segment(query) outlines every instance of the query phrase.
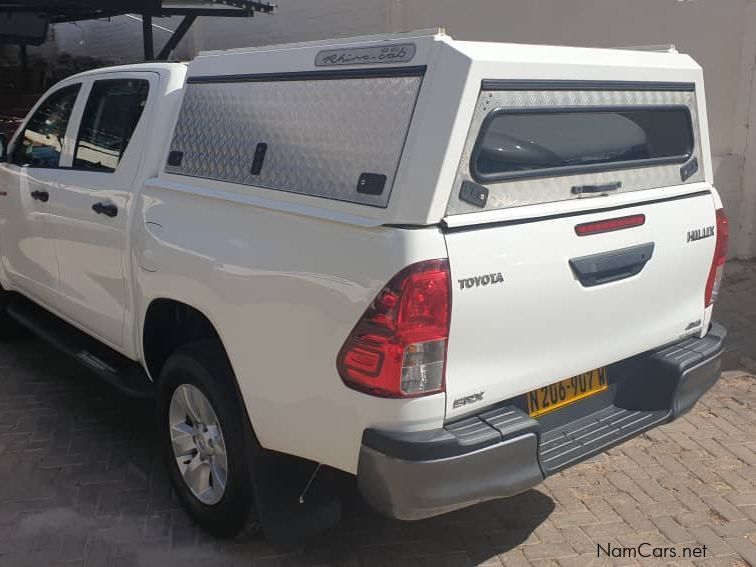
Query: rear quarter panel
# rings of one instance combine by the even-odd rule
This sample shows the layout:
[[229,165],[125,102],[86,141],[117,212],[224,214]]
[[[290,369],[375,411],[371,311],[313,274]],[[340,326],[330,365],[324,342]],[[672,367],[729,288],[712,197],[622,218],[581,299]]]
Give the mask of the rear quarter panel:
[[[416,430],[438,427],[443,423],[445,396],[441,394],[409,400],[391,400],[372,397],[346,388],[335,369],[338,350],[369,303],[390,278],[407,264],[424,259],[446,257],[445,242],[438,228],[406,230],[376,226],[364,226],[254,206],[238,195],[224,199],[222,191],[200,191],[187,183],[152,180],[141,194],[138,206],[141,217],[136,228],[134,259],[141,321],[152,299],[171,298],[191,305],[203,312],[217,328],[231,361],[257,437],[264,447],[311,459],[355,473],[363,430],[370,425],[390,429]],[[206,182],[218,189],[227,185],[219,182]]]

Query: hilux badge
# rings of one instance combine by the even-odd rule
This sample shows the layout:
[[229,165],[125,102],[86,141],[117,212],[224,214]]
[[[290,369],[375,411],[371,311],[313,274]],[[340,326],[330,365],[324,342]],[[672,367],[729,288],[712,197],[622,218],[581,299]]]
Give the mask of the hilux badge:
[[714,236],[715,231],[713,225],[709,226],[690,230],[687,233],[687,243],[707,238]]

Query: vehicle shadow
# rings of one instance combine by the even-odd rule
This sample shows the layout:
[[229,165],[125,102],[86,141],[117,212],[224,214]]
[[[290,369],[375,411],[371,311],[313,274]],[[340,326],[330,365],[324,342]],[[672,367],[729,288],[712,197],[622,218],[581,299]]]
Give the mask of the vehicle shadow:
[[[3,558],[11,565],[37,560],[37,564],[48,564],[50,556],[59,561],[84,559],[95,553],[118,565],[191,565],[324,564],[390,565],[401,564],[480,564],[522,543],[554,511],[554,502],[540,491],[532,490],[511,498],[487,502],[435,518],[414,522],[400,522],[381,517],[361,501],[351,476],[344,481],[343,518],[339,524],[317,537],[292,545],[271,545],[252,526],[235,540],[217,540],[198,529],[180,507],[159,460],[155,445],[154,409],[151,403],[125,398],[73,362],[38,339],[33,339],[0,346],[0,533],[7,534],[4,544],[11,552]],[[44,555],[47,543],[55,549],[51,556]]]
[[537,527],[545,521],[555,508],[554,500],[536,489],[530,490],[513,497],[489,501],[436,517],[412,522],[405,522],[383,518],[364,503],[359,496],[352,481],[350,489],[344,499],[344,509],[342,521],[315,542],[305,544],[304,551],[308,554],[315,550],[329,550],[335,556],[345,552],[354,551],[356,545],[362,545],[366,551],[380,547],[382,552],[397,560],[402,559],[426,557],[433,565],[432,557],[439,563],[452,564],[479,564],[516,547],[526,541]]

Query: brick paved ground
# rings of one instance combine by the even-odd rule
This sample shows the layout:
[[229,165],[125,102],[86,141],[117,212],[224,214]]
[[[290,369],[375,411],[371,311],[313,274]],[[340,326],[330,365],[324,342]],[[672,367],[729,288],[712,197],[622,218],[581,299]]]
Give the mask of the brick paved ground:
[[[80,368],[37,340],[0,347],[0,566],[84,565],[89,566],[200,566],[391,565],[446,566],[469,565],[607,565],[611,561],[596,558],[596,544],[630,546],[643,542],[673,548],[680,554],[685,546],[706,545],[706,560],[677,560],[676,565],[756,565],[756,380],[749,372],[756,374],[756,264],[736,264],[728,267],[728,283],[718,307],[718,316],[732,331],[726,359],[727,374],[686,419],[663,427],[570,470],[521,495],[418,523],[402,523],[381,519],[355,500],[349,501],[342,524],[319,539],[291,548],[275,548],[250,533],[232,542],[217,542],[197,531],[179,507],[154,456],[151,408],[121,399],[86,375]],[[617,560],[616,564],[635,564],[632,560]]]

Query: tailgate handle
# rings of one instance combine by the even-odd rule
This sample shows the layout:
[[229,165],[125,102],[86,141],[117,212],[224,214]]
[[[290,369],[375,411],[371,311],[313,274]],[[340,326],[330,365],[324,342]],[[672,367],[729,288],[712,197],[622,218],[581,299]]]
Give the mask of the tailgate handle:
[[654,242],[644,244],[583,257],[570,259],[569,263],[575,275],[584,287],[590,287],[624,279],[639,274],[652,256],[654,248]]
[[604,193],[617,190],[621,188],[622,182],[618,181],[600,185],[589,185],[573,186],[571,190],[572,194],[577,195],[585,194]]

